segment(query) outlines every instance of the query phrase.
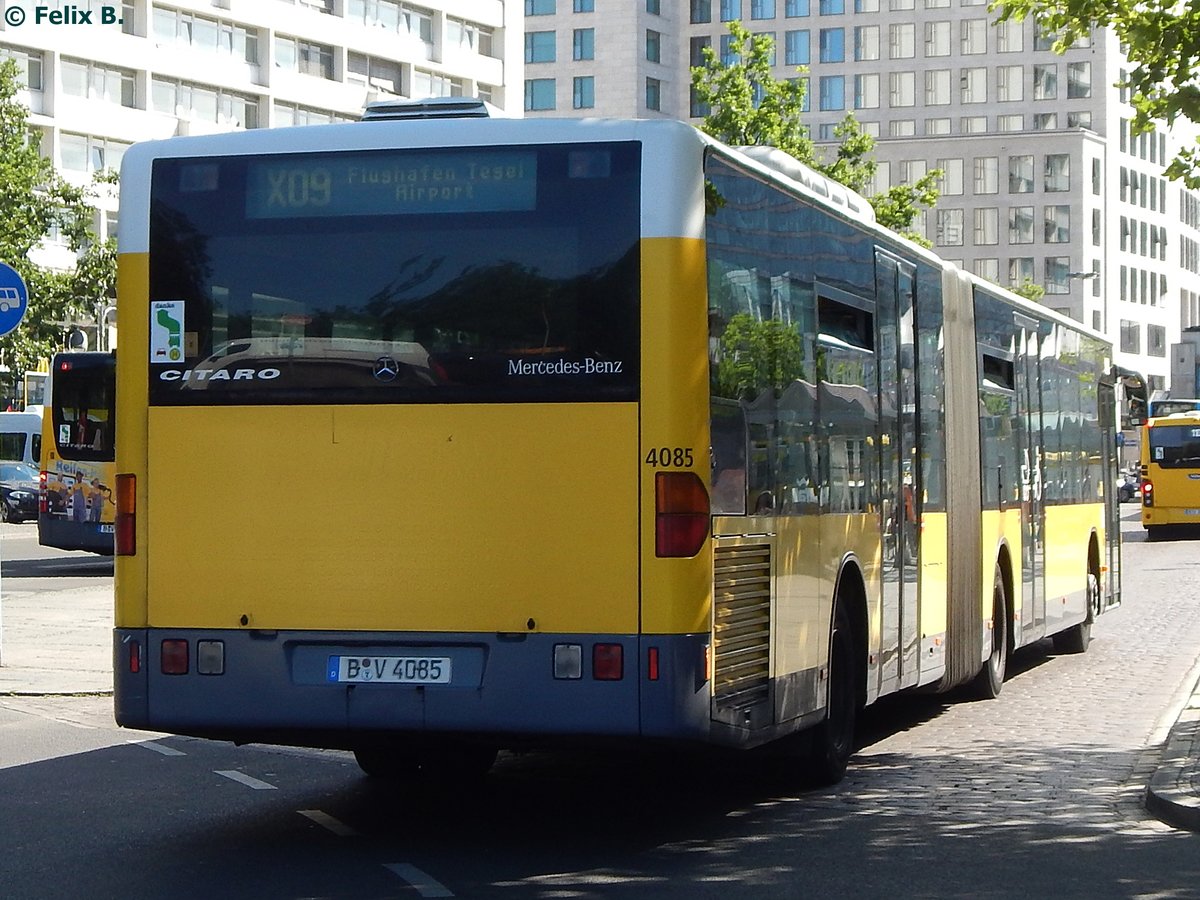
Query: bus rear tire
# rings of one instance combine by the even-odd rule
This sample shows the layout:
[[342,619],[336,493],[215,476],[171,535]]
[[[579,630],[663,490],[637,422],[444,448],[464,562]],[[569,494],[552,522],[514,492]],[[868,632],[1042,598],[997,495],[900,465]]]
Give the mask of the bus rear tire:
[[1087,595],[1087,617],[1085,621],[1054,635],[1052,639],[1055,650],[1060,653],[1082,653],[1086,651],[1091,641],[1092,626],[1100,608],[1101,591],[1099,577],[1093,565],[1089,564],[1086,589]]
[[1000,694],[1006,674],[1009,651],[1009,626],[1007,596],[1002,567],[998,561],[995,570],[993,588],[993,608],[992,647],[988,659],[974,680],[974,691],[981,699],[996,699]]

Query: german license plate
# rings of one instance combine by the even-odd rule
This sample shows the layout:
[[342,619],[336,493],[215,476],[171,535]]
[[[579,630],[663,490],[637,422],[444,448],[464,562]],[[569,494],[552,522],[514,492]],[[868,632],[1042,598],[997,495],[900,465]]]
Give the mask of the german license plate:
[[329,682],[346,683],[444,684],[451,683],[451,659],[447,657],[403,656],[330,656],[327,673]]

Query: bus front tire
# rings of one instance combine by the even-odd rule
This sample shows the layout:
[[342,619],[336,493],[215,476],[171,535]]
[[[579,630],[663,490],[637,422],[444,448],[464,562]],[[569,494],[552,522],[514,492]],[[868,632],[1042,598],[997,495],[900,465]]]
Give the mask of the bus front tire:
[[1009,620],[1007,610],[1007,594],[1001,565],[997,563],[994,576],[993,593],[992,646],[987,660],[975,679],[974,683],[975,693],[983,699],[996,699],[1000,694],[1006,674],[1009,651]]
[[858,702],[856,676],[855,642],[848,615],[839,601],[830,645],[829,674],[829,696],[824,720],[812,729],[809,736],[807,779],[813,786],[826,786],[835,784],[843,778],[850,758],[853,754]]

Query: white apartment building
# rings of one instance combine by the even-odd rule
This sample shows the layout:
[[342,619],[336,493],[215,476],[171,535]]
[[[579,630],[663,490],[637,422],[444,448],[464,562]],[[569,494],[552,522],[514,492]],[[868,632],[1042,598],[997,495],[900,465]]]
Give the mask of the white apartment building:
[[[43,152],[66,178],[85,184],[98,169],[118,169],[123,152],[135,141],[229,130],[358,120],[365,103],[389,97],[478,96],[503,109],[521,100],[523,9],[511,0],[430,0],[421,4],[391,0],[125,0],[36,3],[65,13],[90,11],[93,24],[55,25],[34,23],[35,3],[7,0],[6,9],[21,7],[27,15],[16,27],[10,14],[0,26],[0,53],[19,61],[32,123],[41,133]],[[115,232],[116,196],[101,201],[98,228],[101,237]],[[73,262],[65,247],[50,245],[42,262],[67,266]],[[104,8],[119,10],[119,22],[100,24]]]
[[851,112],[876,139],[877,190],[914,180],[935,167],[944,171],[942,198],[920,227],[942,256],[994,281],[1015,286],[1030,281],[1046,289],[1044,303],[1106,333],[1116,346],[1118,364],[1150,375],[1154,387],[1165,387],[1170,371],[1169,350],[1183,327],[1200,323],[1200,198],[1162,177],[1176,146],[1168,134],[1130,135],[1131,108],[1117,87],[1125,60],[1114,37],[1102,31],[1059,54],[1031,22],[997,24],[985,0],[696,0],[674,4],[645,0],[525,0],[526,115],[668,116],[696,121],[704,112],[691,101],[689,68],[700,63],[704,46],[730,58],[727,24],[731,19],[775,38],[775,77],[795,77],[799,65],[808,68],[809,124],[814,138],[831,142],[835,125]]

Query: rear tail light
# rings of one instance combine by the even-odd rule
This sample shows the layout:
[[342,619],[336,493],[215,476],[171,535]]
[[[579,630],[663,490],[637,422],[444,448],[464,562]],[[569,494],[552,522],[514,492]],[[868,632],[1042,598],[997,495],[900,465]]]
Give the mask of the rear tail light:
[[597,680],[620,680],[623,676],[623,649],[621,644],[596,644],[593,648],[593,678]]
[[1153,507],[1153,484],[1148,480],[1144,480],[1141,485],[1142,495],[1142,501],[1144,506],[1149,507]]
[[699,552],[708,536],[710,509],[708,494],[698,475],[691,472],[658,472],[656,476],[655,488],[656,500],[656,523],[655,527],[656,557],[693,557]]
[[45,514],[49,513],[49,499],[47,491],[48,474],[46,470],[41,470],[39,477],[39,514]]
[[140,674],[141,666],[141,649],[140,642],[136,641],[128,641],[128,656],[129,672],[133,674]]
[[188,642],[184,639],[164,639],[161,644],[161,670],[164,675],[182,675],[187,674],[189,667],[189,659]]
[[659,680],[660,675],[659,664],[659,650],[656,646],[648,648],[647,673],[648,680],[655,681]]
[[121,556],[130,556],[136,554],[136,476],[132,474],[117,474],[116,479],[116,511],[114,531],[115,545],[115,554]]

